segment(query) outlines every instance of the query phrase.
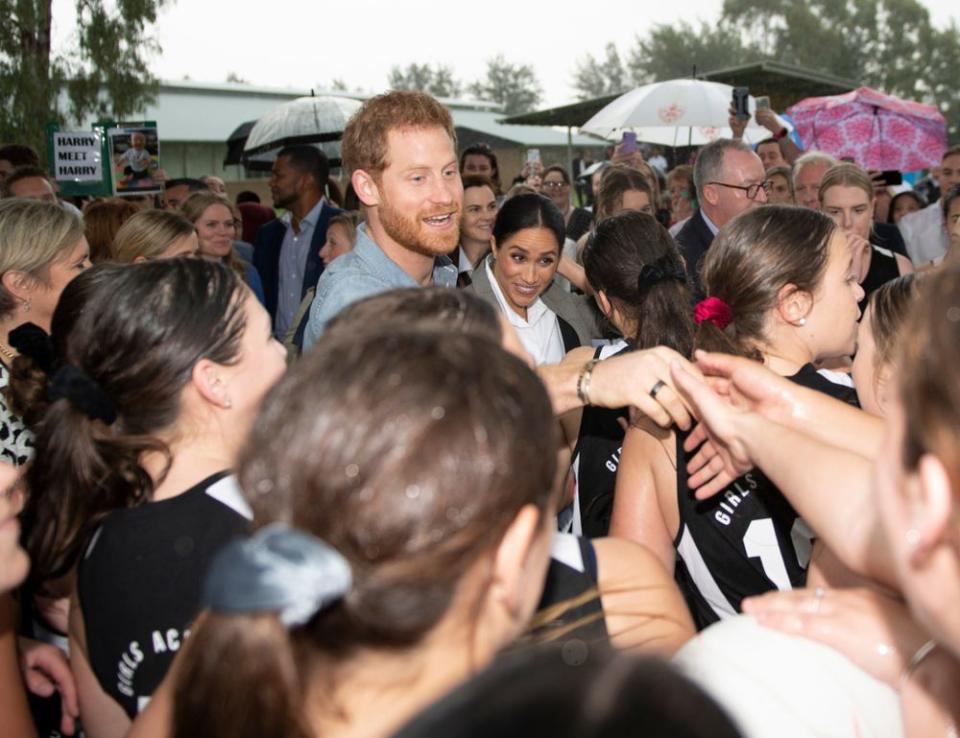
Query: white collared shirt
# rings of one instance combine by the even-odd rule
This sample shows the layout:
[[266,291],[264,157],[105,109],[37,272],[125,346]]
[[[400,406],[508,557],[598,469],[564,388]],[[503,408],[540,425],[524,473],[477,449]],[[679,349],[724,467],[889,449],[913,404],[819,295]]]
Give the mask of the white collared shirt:
[[559,363],[565,354],[562,336],[556,314],[547,307],[539,297],[527,309],[527,319],[523,318],[508,304],[492,271],[489,260],[485,260],[484,265],[487,277],[500,308],[517,332],[521,342],[527,351],[531,354],[538,365]]
[[918,267],[941,260],[949,246],[949,236],[944,225],[942,201],[938,201],[919,211],[905,215],[898,224],[900,230],[906,245],[907,252],[914,265]]

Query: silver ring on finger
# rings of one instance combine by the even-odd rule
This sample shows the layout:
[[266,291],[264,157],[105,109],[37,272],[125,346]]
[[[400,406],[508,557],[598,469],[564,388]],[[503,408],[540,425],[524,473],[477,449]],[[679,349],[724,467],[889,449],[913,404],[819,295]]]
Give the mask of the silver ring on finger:
[[654,385],[649,392],[649,396],[653,399],[656,399],[657,395],[663,388],[667,384],[662,380],[658,380]]

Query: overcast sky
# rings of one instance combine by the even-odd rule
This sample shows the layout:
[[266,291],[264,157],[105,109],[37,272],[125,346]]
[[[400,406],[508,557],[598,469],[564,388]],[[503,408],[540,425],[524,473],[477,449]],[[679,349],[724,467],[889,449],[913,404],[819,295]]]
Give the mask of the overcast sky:
[[[484,0],[480,2],[440,0],[357,0],[333,3],[304,0],[177,0],[161,12],[156,29],[163,52],[151,63],[151,71],[161,79],[181,79],[186,75],[196,81],[223,82],[231,72],[256,85],[305,88],[324,86],[337,77],[356,89],[383,91],[391,67],[418,61],[451,65],[459,78],[469,82],[483,75],[486,59],[501,52],[509,61],[532,64],[544,89],[544,106],[563,104],[575,98],[570,83],[575,62],[588,51],[600,56],[606,43],[613,40],[624,57],[636,37],[656,23],[701,19],[714,22],[719,16],[723,0],[677,0],[655,4],[657,14],[645,10],[655,3],[639,3],[629,0],[591,0],[574,4],[555,0]],[[70,35],[73,0],[54,0],[55,40]],[[952,17],[960,19],[955,0],[924,0],[938,26]]]

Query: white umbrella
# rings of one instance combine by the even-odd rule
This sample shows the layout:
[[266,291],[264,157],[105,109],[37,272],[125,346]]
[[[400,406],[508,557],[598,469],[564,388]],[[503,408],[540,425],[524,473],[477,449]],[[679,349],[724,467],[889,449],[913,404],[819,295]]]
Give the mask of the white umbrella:
[[243,160],[247,167],[253,169],[269,169],[279,150],[285,146],[297,144],[317,144],[332,162],[339,165],[340,151],[340,140],[347,121],[361,106],[360,102],[351,98],[335,96],[312,96],[298,98],[281,105],[259,119],[250,131],[244,146]]
[[[645,85],[623,94],[595,114],[580,130],[599,135],[609,140],[620,139],[624,130],[635,131],[639,141],[671,146],[702,145],[721,137],[733,136],[728,124],[733,87],[725,84],[693,79],[678,79]],[[766,128],[758,127],[751,117],[752,125],[748,124],[743,137],[746,142],[757,142],[771,136]],[[754,99],[750,96],[748,106],[751,111],[755,109]]]

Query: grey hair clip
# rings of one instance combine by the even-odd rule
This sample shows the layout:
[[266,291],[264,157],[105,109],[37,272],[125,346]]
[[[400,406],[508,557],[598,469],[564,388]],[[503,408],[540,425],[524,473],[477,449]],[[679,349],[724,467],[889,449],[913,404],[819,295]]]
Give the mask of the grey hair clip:
[[303,624],[324,608],[341,599],[349,592],[352,582],[350,566],[341,554],[318,538],[277,523],[263,528],[250,538],[231,542],[216,555],[207,574],[202,600],[202,605],[216,611],[232,613],[277,612],[282,623],[289,627]]

